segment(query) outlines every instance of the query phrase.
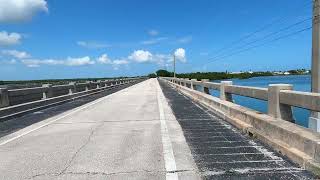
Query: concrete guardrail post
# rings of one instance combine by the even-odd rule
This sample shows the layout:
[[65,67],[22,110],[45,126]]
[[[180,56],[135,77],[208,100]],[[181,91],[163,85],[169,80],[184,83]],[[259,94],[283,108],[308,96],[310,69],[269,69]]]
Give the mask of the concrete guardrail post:
[[221,81],[220,86],[220,99],[223,100],[233,102],[232,95],[232,94],[225,92],[225,86],[228,86],[233,84],[232,81]]
[[101,82],[102,81],[98,80],[96,85],[96,89],[98,89],[102,86],[101,85],[100,86]]
[[283,119],[287,121],[295,123],[294,122],[293,114],[292,112],[292,108],[290,105],[282,104],[280,102],[280,91],[283,90],[292,90],[293,88],[294,87],[290,84],[270,84],[268,88],[268,115],[269,115],[275,118]]
[[52,84],[44,84],[41,86],[46,88],[44,92],[43,93],[43,99],[52,98],[53,96],[53,91]]
[[196,79],[191,79],[191,84],[190,88],[194,90],[196,90],[196,85],[193,83],[198,80]]
[[[202,92],[207,93],[205,94],[210,94],[209,89],[208,87],[202,86]],[[201,81],[202,83],[209,82],[209,79],[202,79]]]
[[90,81],[86,81],[86,84],[85,91],[89,91],[91,88],[91,82]]
[[101,84],[101,87],[106,87],[106,81],[104,80],[102,80],[100,84]]
[[184,86],[187,87],[188,87],[188,85],[187,80],[188,82],[189,78],[185,78],[184,81]]
[[71,82],[69,84],[70,86],[69,90],[69,94],[71,94],[76,93],[77,89],[76,84],[75,82]]
[[8,89],[6,88],[0,88],[0,108],[9,106],[10,105],[9,98]]
[[185,81],[181,78],[179,78],[179,80],[180,84],[179,82],[180,86],[183,86],[184,82]]

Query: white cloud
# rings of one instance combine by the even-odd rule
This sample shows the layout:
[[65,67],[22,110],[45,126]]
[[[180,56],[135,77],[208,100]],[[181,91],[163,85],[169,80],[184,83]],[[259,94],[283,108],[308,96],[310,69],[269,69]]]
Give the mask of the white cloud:
[[171,62],[173,57],[171,56],[173,55],[165,54],[155,54],[152,59],[153,59],[153,62],[155,62],[159,65],[163,67],[163,65],[164,67],[166,63]]
[[99,57],[98,57],[97,61],[102,64],[112,64],[112,62],[108,56],[107,54],[103,54]]
[[160,33],[156,30],[152,29],[153,30],[149,30],[148,33],[149,35],[154,36],[156,36]]
[[95,62],[91,60],[89,56],[85,56],[85,57],[78,58],[74,58],[68,57],[66,61],[65,62],[66,65],[71,66],[75,66],[90,65],[95,64]]
[[138,51],[134,51],[128,58],[129,59],[140,63],[144,62],[148,62],[152,61],[152,59],[153,55],[148,51],[140,50],[136,50]]
[[[22,37],[20,34],[16,33],[12,32],[14,33],[9,33],[5,31],[1,31],[0,34],[0,46],[10,46],[20,44],[20,41]],[[0,3],[1,5],[1,1]]]
[[114,60],[113,63],[115,65],[122,65],[129,64],[129,61],[128,61],[124,59],[119,59],[121,60]]
[[68,57],[68,58],[64,60],[48,59],[42,59],[44,60],[36,59],[22,59],[21,62],[27,66],[30,67],[38,67],[42,65],[61,65],[72,66],[76,66],[91,65],[96,63],[89,58],[91,57],[86,56],[84,57],[76,58]]
[[110,47],[110,45],[102,43],[95,42],[91,41],[85,42],[87,41],[79,41],[78,40],[77,45],[81,46],[85,48],[92,49],[101,49],[105,48]]
[[177,41],[177,43],[179,43],[183,44],[188,43],[192,41],[192,36],[187,36],[185,37],[179,38]]
[[1,52],[2,54],[14,57],[20,59],[30,58],[32,56],[26,52],[22,51],[12,50],[2,50]]
[[185,51],[183,48],[178,48],[174,53],[175,56],[177,60],[180,60],[182,62],[186,62],[186,58]]
[[0,0],[0,22],[20,22],[30,20],[36,13],[41,12],[48,12],[47,2],[44,0]]
[[60,60],[48,59],[41,60],[37,59],[23,59],[20,61],[28,67],[40,67],[42,65],[60,65],[64,64],[64,62]]
[[142,43],[140,44],[147,45],[151,45],[155,44],[160,43],[160,42],[168,39],[167,37],[161,37],[153,39],[152,39],[140,42]]

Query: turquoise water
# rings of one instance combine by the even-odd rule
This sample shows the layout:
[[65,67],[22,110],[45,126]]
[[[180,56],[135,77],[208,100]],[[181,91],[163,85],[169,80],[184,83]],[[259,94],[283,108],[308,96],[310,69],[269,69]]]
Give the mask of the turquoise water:
[[[258,77],[247,79],[232,79],[234,85],[248,86],[261,87],[268,87],[269,84],[277,84],[279,83],[292,84],[294,88],[294,90],[302,91],[306,91],[310,92],[311,86],[311,76],[309,75],[294,75],[290,76],[274,76],[262,77]],[[235,103],[264,113],[268,112],[267,111],[267,102],[265,101],[255,99],[251,98],[234,95],[233,96],[234,101],[235,99]],[[308,125],[308,119],[310,112],[310,111],[300,108],[294,108],[293,111],[296,122],[298,124],[302,126],[307,127]],[[209,92],[213,95],[218,97],[218,91],[211,90],[213,91]]]

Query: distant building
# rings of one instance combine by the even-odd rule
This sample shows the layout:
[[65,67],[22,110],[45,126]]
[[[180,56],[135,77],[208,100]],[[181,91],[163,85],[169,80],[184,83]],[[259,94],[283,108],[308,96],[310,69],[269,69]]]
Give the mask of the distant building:
[[290,75],[290,73],[289,72],[285,72],[282,74],[286,75]]
[[282,75],[284,73],[280,71],[274,71],[273,74],[278,75]]

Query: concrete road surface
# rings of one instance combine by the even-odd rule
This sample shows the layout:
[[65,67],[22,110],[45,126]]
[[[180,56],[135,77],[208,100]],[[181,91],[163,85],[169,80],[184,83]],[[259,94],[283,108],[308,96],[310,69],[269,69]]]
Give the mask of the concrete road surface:
[[0,138],[0,179],[9,180],[30,179],[111,179],[199,179],[197,169],[188,146],[182,132],[181,128],[172,113],[156,79],[151,79],[96,100],[92,102],[47,119]]

